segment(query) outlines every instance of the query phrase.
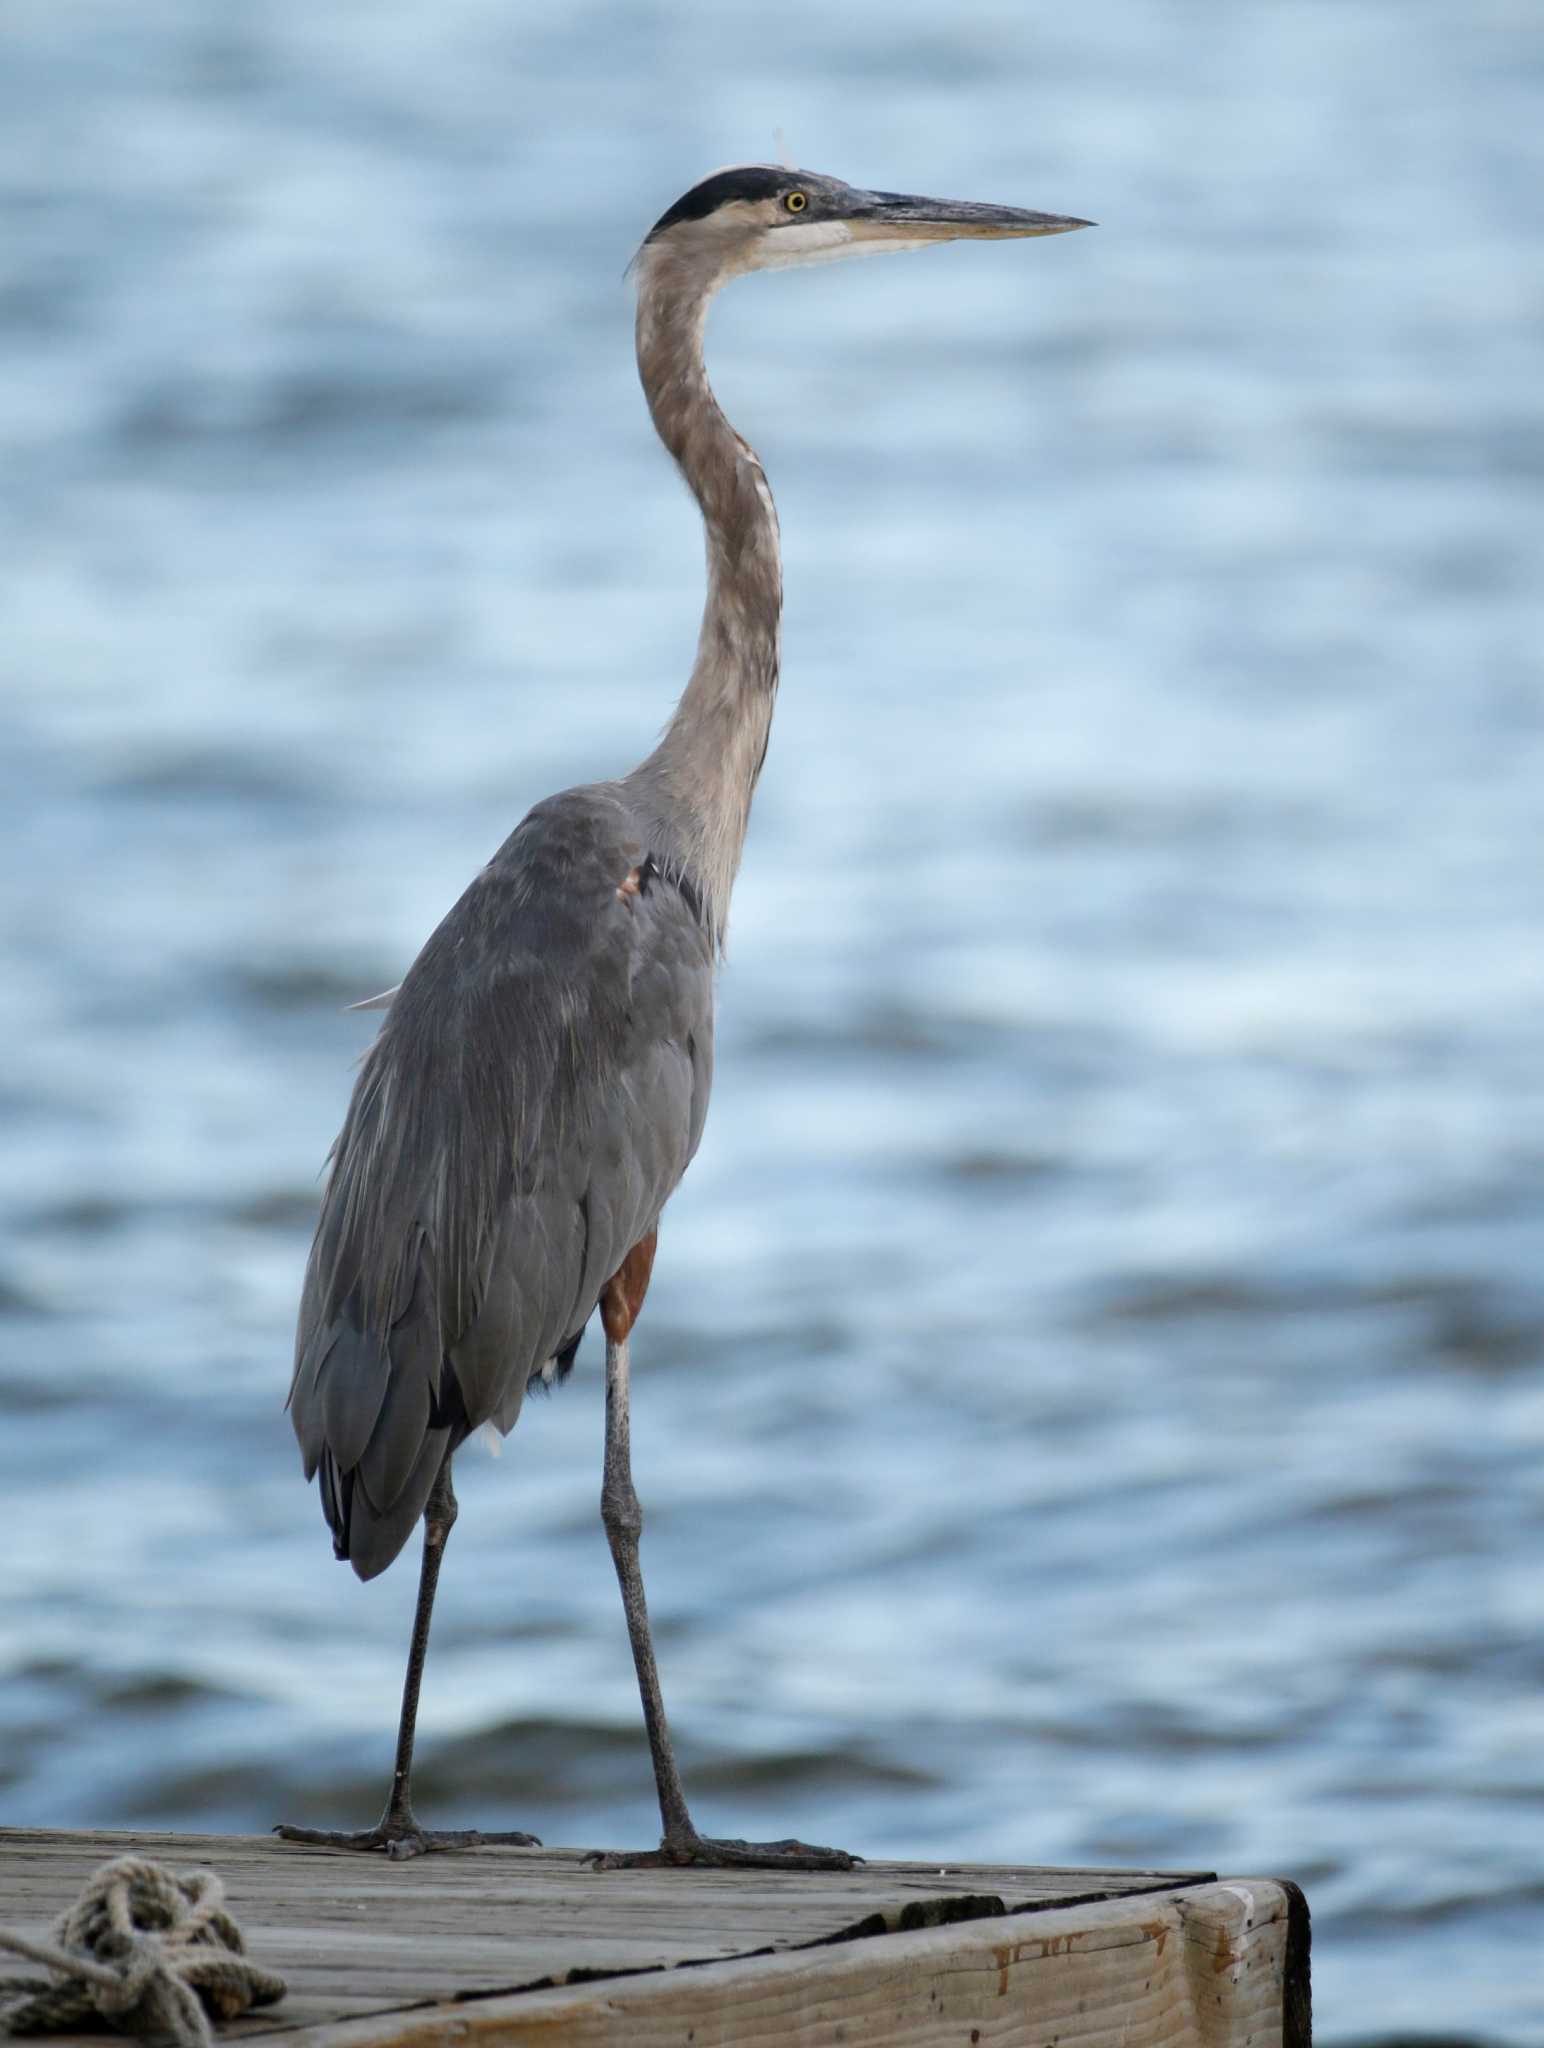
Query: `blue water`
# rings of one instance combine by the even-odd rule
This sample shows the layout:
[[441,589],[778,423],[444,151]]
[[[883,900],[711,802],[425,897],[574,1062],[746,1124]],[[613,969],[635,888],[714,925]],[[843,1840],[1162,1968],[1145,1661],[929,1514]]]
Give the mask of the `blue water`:
[[[343,1006],[388,984],[530,801],[638,757],[685,676],[700,598],[700,538],[636,394],[623,266],[647,223],[705,170],[776,151],[853,180],[1091,215],[1097,233],[748,281],[713,316],[714,378],[778,490],[788,554],[785,686],[736,907],[709,1137],[669,1216],[636,1358],[636,1459],[666,1690],[703,1822],[896,1854],[1192,1867],[1298,1877],[1313,1903],[1320,2037],[1338,2043],[1415,2028],[1516,2045],[1544,2040],[1544,953],[1544,19],[1530,0],[908,5],[500,6],[10,0],[0,32],[0,1474],[0,1821],[231,1828],[372,1817],[384,1789],[413,1572],[362,1588],[334,1564],[280,1409],[319,1169],[374,1021]],[[601,1413],[594,1345],[562,1396],[529,1409],[499,1462],[469,1447],[423,1712],[423,1808],[581,1844],[647,1841],[654,1818],[625,1638],[597,1513]]]

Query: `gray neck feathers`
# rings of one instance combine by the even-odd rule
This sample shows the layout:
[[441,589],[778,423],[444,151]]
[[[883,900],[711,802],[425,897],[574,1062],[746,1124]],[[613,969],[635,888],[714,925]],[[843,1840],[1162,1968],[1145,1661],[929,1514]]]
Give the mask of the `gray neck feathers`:
[[779,673],[782,590],[778,526],[770,490],[758,459],[726,419],[711,391],[703,364],[702,339],[708,305],[727,268],[712,252],[681,252],[646,247],[642,255],[637,325],[637,353],[640,376],[655,427],[697,498],[706,528],[708,588],[696,658],[687,686],[656,750],[628,777],[628,788],[656,823],[666,855],[682,864],[700,889],[717,945],[722,943],[755,786],[765,753]]

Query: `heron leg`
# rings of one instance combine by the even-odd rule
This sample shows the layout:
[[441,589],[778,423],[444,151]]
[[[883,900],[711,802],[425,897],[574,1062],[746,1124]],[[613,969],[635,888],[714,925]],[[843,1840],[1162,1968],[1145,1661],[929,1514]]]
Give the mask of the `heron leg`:
[[606,1379],[606,1435],[601,1512],[620,1585],[654,1769],[663,1829],[660,1849],[642,1853],[602,1853],[591,1859],[596,1866],[610,1869],[654,1866],[762,1867],[813,1870],[851,1870],[856,1859],[846,1853],[791,1840],[761,1843],[703,1837],[691,1820],[668,1729],[653,1650],[639,1556],[643,1517],[630,1472],[629,1351],[627,1332],[614,1337],[613,1328],[632,1317],[608,1312],[615,1305],[603,1296],[602,1308],[607,1334]]
[[424,1543],[417,1601],[404,1683],[392,1786],[386,1807],[376,1828],[357,1832],[320,1830],[281,1825],[274,1832],[287,1841],[363,1851],[381,1851],[398,1860],[433,1851],[486,1845],[539,1846],[538,1837],[518,1831],[486,1833],[475,1830],[428,1830],[420,1826],[412,1810],[410,1784],[419,1695],[427,1651],[433,1605],[446,1543],[459,1511],[451,1479],[451,1454],[446,1453],[424,1511]]

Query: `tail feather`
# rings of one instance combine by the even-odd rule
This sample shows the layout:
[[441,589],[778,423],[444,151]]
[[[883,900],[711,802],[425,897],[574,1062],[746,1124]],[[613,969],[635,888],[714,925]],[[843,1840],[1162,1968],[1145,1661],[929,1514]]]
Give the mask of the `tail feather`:
[[325,1519],[333,1533],[335,1554],[340,1561],[348,1559],[354,1477],[352,1471],[342,1471],[330,1451],[323,1446],[318,1465],[318,1485]]
[[406,1543],[420,1517],[444,1455],[468,1433],[459,1399],[442,1399],[443,1363],[436,1306],[420,1236],[413,1257],[394,1283],[392,1323],[385,1338],[361,1326],[366,1320],[357,1287],[328,1316],[315,1252],[307,1278],[289,1409],[308,1477],[318,1472],[323,1512],[333,1534],[335,1552],[366,1579],[385,1569]]
[[437,1475],[452,1442],[449,1429],[430,1429],[397,1497],[385,1509],[377,1509],[362,1486],[352,1485],[354,1474],[343,1475],[349,1490],[349,1509],[341,1535],[334,1523],[335,1548],[340,1558],[347,1558],[359,1579],[370,1580],[388,1567],[407,1543],[422,1516]]

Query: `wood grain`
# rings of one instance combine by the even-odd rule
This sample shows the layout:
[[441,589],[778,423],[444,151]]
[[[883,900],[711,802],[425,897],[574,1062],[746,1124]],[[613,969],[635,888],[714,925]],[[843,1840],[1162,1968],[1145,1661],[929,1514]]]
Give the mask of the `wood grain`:
[[97,1864],[131,1849],[173,1865],[216,1868],[255,1959],[287,1976],[290,1997],[221,2033],[296,2036],[295,2048],[425,2048],[444,2043],[706,2043],[993,2044],[1124,2041],[1126,2048],[1281,2044],[1294,1943],[1306,1953],[1306,1914],[1295,1936],[1290,1889],[1272,1881],[1216,1881],[1205,1874],[881,1863],[844,1873],[594,1871],[578,1851],[482,1849],[399,1864],[259,1838],[0,1832],[0,1924],[38,1928],[65,1907]]

